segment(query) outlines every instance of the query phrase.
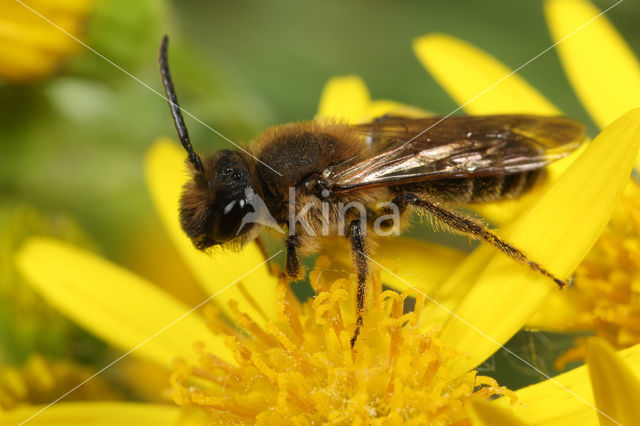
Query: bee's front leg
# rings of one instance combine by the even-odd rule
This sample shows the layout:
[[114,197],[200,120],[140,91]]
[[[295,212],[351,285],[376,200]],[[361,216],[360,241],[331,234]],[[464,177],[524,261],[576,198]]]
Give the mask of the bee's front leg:
[[300,267],[298,255],[297,250],[300,244],[299,239],[296,235],[290,235],[285,241],[286,248],[287,252],[286,260],[286,264],[285,268],[287,276],[294,279],[298,278],[300,271]]
[[367,256],[365,252],[365,244],[361,220],[353,220],[349,226],[349,236],[350,238],[354,265],[356,269],[357,275],[356,306],[356,328],[350,342],[353,348],[360,332],[360,328],[363,323],[363,317],[365,300],[366,282],[368,275],[368,265]]

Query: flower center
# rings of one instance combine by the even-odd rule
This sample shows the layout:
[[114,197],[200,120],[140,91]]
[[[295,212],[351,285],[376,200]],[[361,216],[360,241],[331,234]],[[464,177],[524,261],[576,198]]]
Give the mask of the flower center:
[[[617,348],[625,348],[640,343],[640,186],[632,179],[625,189],[608,225],[601,235],[593,248],[576,271],[575,280],[575,288],[565,294],[571,304],[577,306],[580,312],[573,324],[567,324],[571,328],[594,330],[597,335],[607,340]],[[568,362],[584,359],[586,339],[577,339],[577,345],[557,360],[557,367],[561,368]]]
[[472,399],[485,399],[506,394],[515,402],[514,394],[491,379],[472,371],[459,376],[451,375],[447,366],[449,361],[464,355],[444,346],[437,338],[437,329],[425,333],[420,331],[420,313],[424,301],[423,297],[415,297],[415,310],[406,313],[405,304],[410,294],[383,291],[377,274],[372,277],[373,284],[360,336],[353,351],[349,342],[354,329],[353,302],[349,296],[351,282],[343,278],[328,282],[321,273],[329,263],[327,258],[321,257],[310,275],[318,296],[303,304],[294,297],[285,281],[278,286],[278,322],[268,322],[263,328],[233,305],[237,329],[220,320],[215,310],[209,310],[207,316],[213,329],[228,334],[227,345],[234,349],[237,366],[227,363],[206,350],[202,344],[194,345],[199,361],[197,365],[182,363],[172,376],[173,399],[178,405],[202,408],[217,420],[264,424],[350,424],[358,418],[365,424],[374,419],[397,423],[406,422],[446,424],[470,424],[464,405]]

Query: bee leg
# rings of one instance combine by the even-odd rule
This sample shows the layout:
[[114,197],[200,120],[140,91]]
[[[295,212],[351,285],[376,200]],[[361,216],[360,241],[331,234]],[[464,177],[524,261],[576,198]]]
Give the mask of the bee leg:
[[285,242],[287,253],[286,260],[286,264],[285,268],[287,276],[294,279],[297,278],[300,272],[299,259],[296,251],[299,246],[299,238],[295,235],[290,235]]
[[502,239],[484,225],[473,219],[459,212],[447,208],[424,199],[418,198],[415,194],[405,193],[398,196],[397,198],[400,203],[404,202],[423,209],[438,221],[453,231],[461,234],[484,240],[513,259],[522,264],[526,265],[533,270],[551,279],[561,288],[567,285],[567,282],[558,278],[537,263],[531,260],[521,251]]
[[350,238],[354,265],[357,272],[356,309],[356,327],[353,336],[350,341],[352,349],[360,333],[360,328],[363,324],[363,316],[365,299],[366,283],[368,272],[368,264],[365,252],[362,224],[360,220],[353,220],[349,226],[349,236]]

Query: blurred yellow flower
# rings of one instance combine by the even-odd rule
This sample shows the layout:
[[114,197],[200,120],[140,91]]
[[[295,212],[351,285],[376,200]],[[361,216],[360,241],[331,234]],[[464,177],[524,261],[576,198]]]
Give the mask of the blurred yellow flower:
[[[50,360],[38,355],[33,355],[20,367],[12,367],[4,366],[0,368],[0,410],[7,410],[26,404],[38,404],[47,403],[56,399],[72,388],[90,378],[95,372],[90,368],[81,366],[65,360],[58,361]],[[96,377],[88,382],[73,393],[69,395],[68,401],[91,400],[109,400],[116,399],[118,393],[101,377]]]
[[[69,321],[44,302],[28,285],[14,265],[14,256],[27,237],[35,235],[49,235],[85,247],[91,247],[91,243],[75,223],[64,215],[47,215],[29,206],[0,208],[0,323],[12,323],[10,332],[1,331],[3,345],[0,346],[0,360],[4,362],[22,359],[23,354],[37,350],[48,354],[64,352],[75,328]],[[10,321],[19,316],[21,321]]]
[[[397,239],[385,242],[375,257],[383,282],[412,295],[436,294],[433,301],[411,313],[401,312],[401,294],[376,291],[355,353],[345,343],[353,322],[348,293],[354,290],[346,281],[331,280],[320,267],[311,278],[320,293],[315,300],[300,305],[270,270],[256,245],[250,245],[239,253],[229,253],[212,258],[195,250],[178,225],[178,198],[187,176],[184,172],[183,154],[173,141],[156,142],[148,156],[147,173],[152,196],[165,227],[202,286],[216,300],[216,306],[234,323],[219,322],[215,310],[204,317],[147,281],[95,255],[51,239],[31,239],[17,256],[18,266],[33,285],[48,301],[86,328],[115,346],[169,369],[176,358],[184,359],[173,377],[174,398],[182,404],[210,409],[209,413],[253,423],[262,415],[266,422],[294,413],[310,420],[318,403],[325,414],[340,416],[340,406],[354,418],[372,420],[383,412],[403,418],[413,416],[412,401],[401,390],[403,385],[423,403],[417,417],[435,409],[446,420],[488,419],[510,419],[511,424],[521,424],[523,419],[540,424],[558,422],[567,417],[580,419],[582,424],[596,424],[598,419],[586,369],[582,367],[556,378],[516,392],[518,401],[506,415],[500,403],[486,405],[474,400],[493,394],[513,394],[490,380],[477,377],[473,370],[510,338],[555,290],[554,284],[485,246],[466,256],[428,244]],[[584,150],[552,166],[550,183],[533,197],[501,207],[482,211],[504,225],[499,232],[559,276],[568,276],[583,259],[606,224],[627,181],[640,146],[640,110],[632,110],[614,121]],[[105,422],[125,419],[142,423],[165,424],[216,421],[181,408],[150,404],[59,403],[41,412],[42,407],[27,407],[0,414],[0,420],[17,423],[34,415],[33,423],[55,420],[64,423],[90,418]],[[505,67],[473,47],[444,35],[422,37],[414,45],[418,57],[431,70],[471,58],[473,65],[456,66],[459,75],[442,73],[456,79],[455,86],[470,91],[472,96],[509,73]],[[416,111],[391,101],[372,101],[362,81],[355,76],[330,80],[322,97],[320,113],[357,121],[387,112]],[[522,112],[557,113],[553,106],[517,76],[513,76],[491,90],[489,110],[472,112]],[[640,349],[634,347],[620,353],[634,371],[640,368]],[[411,370],[428,378],[430,364],[437,374],[420,390]],[[336,402],[321,394],[309,394],[309,389],[339,390]],[[394,390],[387,400],[380,390],[391,383]],[[392,413],[389,408],[410,405],[409,411]],[[429,342],[432,349],[419,352],[421,342]],[[469,400],[469,412],[461,412],[462,400]],[[380,369],[380,365],[398,367],[393,372]],[[344,376],[353,381],[339,389]],[[231,387],[249,392],[228,393]],[[403,345],[391,344],[399,335]],[[444,77],[445,88],[454,81]]]
[[0,0],[0,78],[9,82],[23,83],[43,78],[55,72],[66,59],[81,47],[77,42],[29,9],[25,5],[42,15],[71,35],[79,37],[82,33],[94,0],[32,0],[28,1]]

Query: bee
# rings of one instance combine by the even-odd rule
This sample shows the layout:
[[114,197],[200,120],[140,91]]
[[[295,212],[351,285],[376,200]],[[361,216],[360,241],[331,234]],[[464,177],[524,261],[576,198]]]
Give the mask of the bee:
[[180,220],[182,228],[197,249],[204,250],[212,246],[242,245],[257,238],[259,230],[267,223],[286,231],[286,276],[297,279],[301,273],[299,257],[317,251],[322,237],[345,236],[350,243],[357,278],[356,301],[356,324],[351,343],[353,348],[363,323],[366,284],[369,272],[369,257],[376,235],[366,229],[387,230],[398,225],[393,219],[397,214],[405,221],[410,210],[419,210],[445,229],[486,242],[516,261],[549,278],[561,288],[567,283],[551,273],[479,221],[456,210],[454,206],[512,199],[526,193],[543,179],[547,165],[566,156],[580,146],[585,137],[585,127],[571,118],[528,115],[463,116],[415,118],[399,116],[383,116],[368,123],[355,125],[319,120],[281,125],[266,130],[243,150],[222,150],[202,159],[193,149],[180,109],[169,69],[167,55],[168,39],[165,35],[160,50],[159,61],[162,81],[179,138],[186,152],[192,179],[185,185],[180,202]]

